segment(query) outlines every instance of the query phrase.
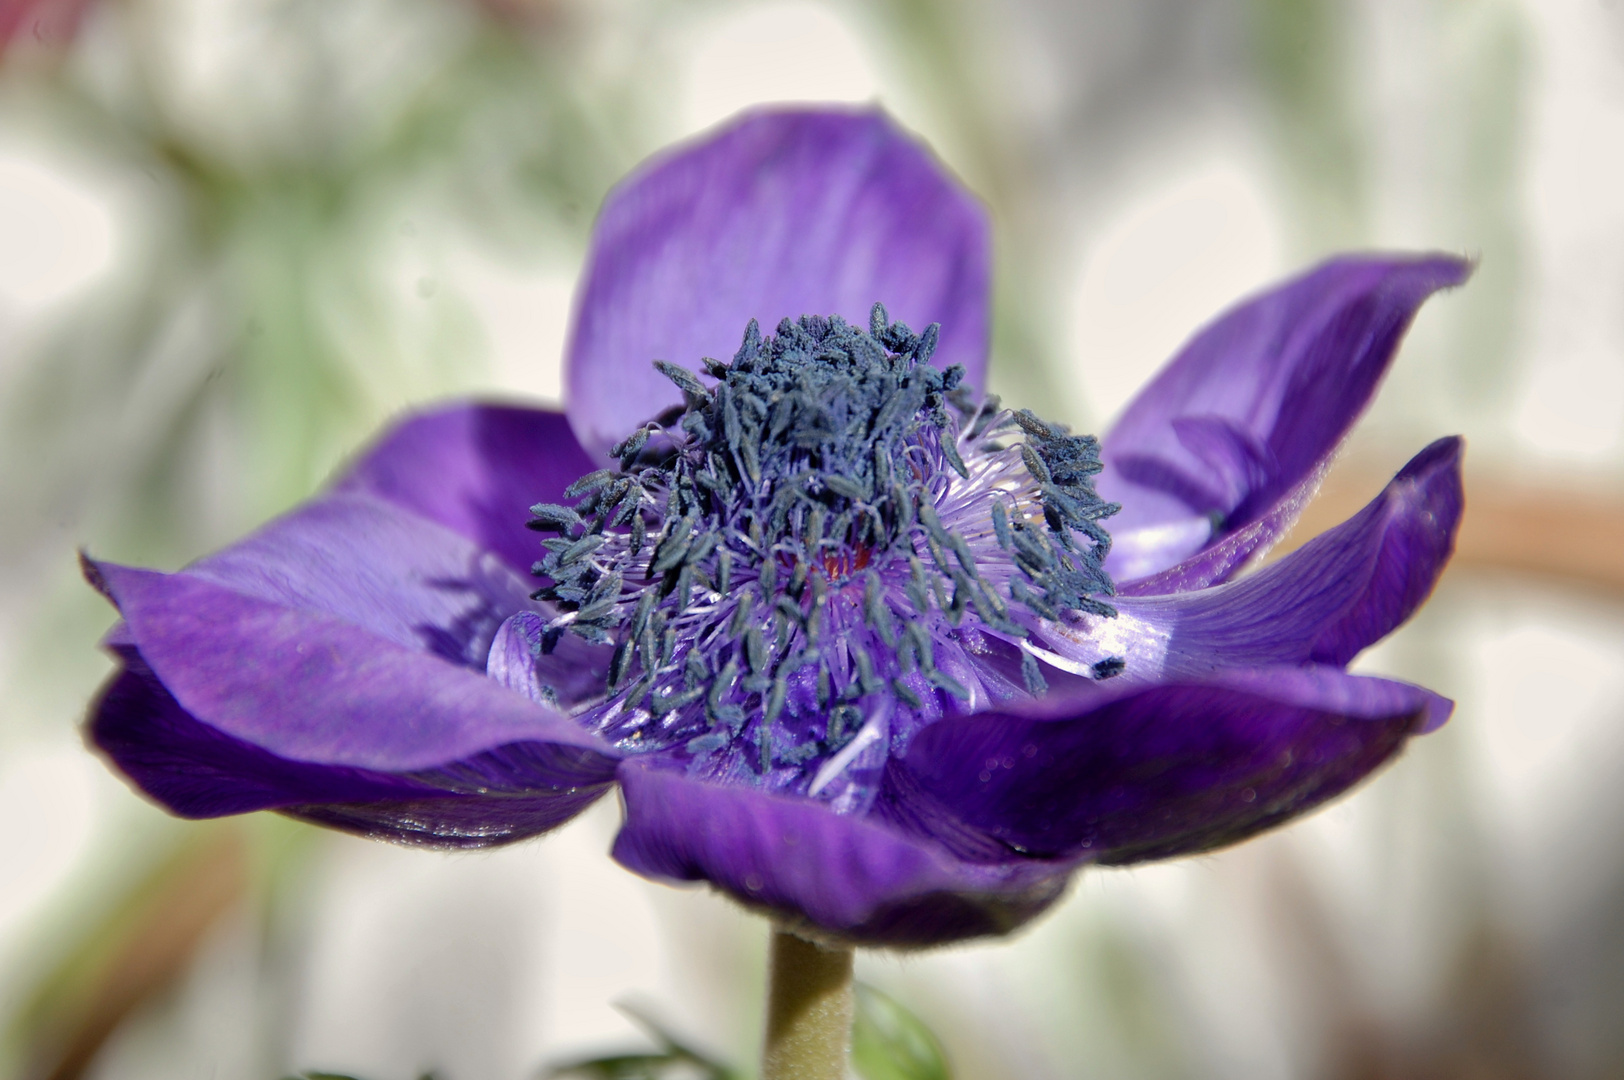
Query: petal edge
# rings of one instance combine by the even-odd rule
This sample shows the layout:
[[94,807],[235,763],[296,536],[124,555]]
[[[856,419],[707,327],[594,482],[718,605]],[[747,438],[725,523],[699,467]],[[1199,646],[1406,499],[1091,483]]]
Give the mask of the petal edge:
[[919,817],[982,834],[1035,856],[1122,864],[1194,853],[1232,844],[1306,812],[1341,793],[1387,761],[1433,716],[1441,699],[1418,687],[1321,668],[1277,668],[1230,673],[1202,682],[1157,684],[1086,705],[1073,716],[1064,715],[1062,702],[1024,713],[988,713],[940,723],[920,734],[902,762],[912,798],[926,804]]
[[[1419,306],[1436,291],[1460,284],[1471,273],[1472,264],[1451,255],[1337,257],[1238,305],[1201,329],[1136,397],[1103,440],[1100,494],[1125,508],[1113,521],[1114,546],[1107,567],[1123,583],[1161,572],[1259,520],[1324,463],[1373,396]],[[1257,543],[1265,543],[1291,524],[1287,517]]]
[[583,447],[596,456],[681,397],[651,366],[660,359],[698,371],[701,357],[731,358],[750,318],[768,334],[781,318],[838,314],[865,328],[875,301],[917,330],[934,321],[943,324],[935,365],[964,364],[972,385],[982,386],[988,338],[989,244],[984,212],[923,146],[876,109],[770,108],[751,113],[649,162],[620,183],[608,196],[596,224],[566,350],[566,385],[570,420]]
[[1043,911],[1062,894],[1073,864],[1013,858],[1001,863],[976,864],[958,859],[934,843],[910,838],[881,823],[853,815],[839,815],[815,800],[768,794],[748,788],[707,784],[643,762],[627,761],[619,773],[628,816],[611,853],[625,867],[644,876],[673,881],[706,881],[748,907],[764,911],[806,935],[843,944],[919,947],[1006,933]]

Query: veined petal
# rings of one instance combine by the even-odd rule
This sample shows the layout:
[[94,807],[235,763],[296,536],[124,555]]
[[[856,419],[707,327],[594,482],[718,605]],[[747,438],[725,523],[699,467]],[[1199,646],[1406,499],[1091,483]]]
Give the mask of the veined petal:
[[1261,551],[1265,550],[1288,531],[1318,490],[1324,469],[1316,469],[1290,492],[1280,498],[1266,514],[1246,526],[1228,532],[1194,554],[1174,565],[1151,575],[1117,583],[1118,594],[1122,596],[1148,596],[1205,589],[1226,582]]
[[91,742],[114,762],[141,790],[173,812],[190,818],[207,818],[309,802],[423,798],[435,793],[431,786],[406,777],[347,767],[291,761],[211,727],[186,711],[163,686],[135,648],[118,650],[125,666],[107,681],[91,710],[87,733]]
[[1429,596],[1453,552],[1465,501],[1460,466],[1465,443],[1459,436],[1436,440],[1410,461],[1372,504],[1351,520],[1308,543],[1296,556],[1299,574],[1335,572],[1339,550],[1350,534],[1363,533],[1367,540],[1380,540],[1370,565],[1368,585],[1338,619],[1323,626],[1313,643],[1310,659],[1343,667],[1365,648],[1386,636],[1410,617]]
[[1206,590],[1159,597],[1122,598],[1118,605],[1125,616],[1157,629],[1165,638],[1159,670],[1141,675],[1166,678],[1200,677],[1220,669],[1303,662],[1342,665],[1401,624],[1429,595],[1450,556],[1463,507],[1460,465],[1463,441],[1454,436],[1432,443],[1408,463],[1372,502],[1352,518],[1250,577]]
[[1330,663],[1340,666],[1405,621],[1429,594],[1449,559],[1463,506],[1460,470],[1462,439],[1443,438],[1421,451],[1361,513],[1249,577],[1210,588],[1156,596],[1119,596],[1113,601],[1119,614],[1113,618],[1084,617],[1078,625],[1038,624],[1024,646],[1057,667],[1079,673],[1109,655],[1123,659],[1126,669],[1113,681],[1136,685],[1165,680],[1202,679],[1224,670],[1282,664]]
[[366,495],[345,493],[320,497],[275,520],[240,541],[187,567],[182,573],[286,607],[334,616],[403,647],[428,651],[457,664],[483,670],[491,640],[502,621],[517,611],[540,608],[528,598],[533,585],[501,560],[464,536],[386,501]]
[[1290,526],[1292,515],[1270,515],[1279,503],[1317,473],[1372,397],[1419,305],[1432,293],[1465,280],[1471,265],[1453,256],[1357,256],[1337,258],[1235,308],[1198,333],[1128,407],[1103,442],[1100,494],[1124,506],[1111,525],[1114,544],[1106,566],[1131,594],[1133,579],[1159,573],[1263,520],[1267,527],[1247,532],[1241,551],[1231,552],[1217,581]]
[[240,592],[190,573],[166,574],[98,563],[92,566],[98,585],[118,606],[125,622],[121,637],[133,643],[152,672],[186,712],[227,735],[289,760],[394,773],[431,771],[513,743],[541,743],[576,751],[606,780],[620,754],[565,717],[503,688],[491,679],[427,652],[409,648],[329,614],[289,606]]
[[1034,858],[1082,859],[1119,864],[1174,856],[1223,847],[1288,820],[1336,796],[1391,758],[1411,734],[1446,717],[1450,704],[1425,689],[1387,680],[1354,676],[1329,667],[1286,667],[1222,673],[1202,682],[1166,683],[1074,700],[1052,699],[1019,711],[997,711],[944,720],[919,735],[895,770],[895,786],[913,805],[914,818],[951,837],[976,834]]
[[486,662],[485,674],[501,685],[533,701],[566,709],[602,694],[613,647],[590,644],[572,635],[564,635],[548,653],[541,648],[547,620],[533,611],[525,610],[513,615],[504,622],[494,638]]
[[[535,581],[518,575],[508,563],[473,540],[395,503],[351,487],[342,487],[275,520],[239,542],[188,567],[183,573],[213,581],[237,592],[296,608],[333,615],[405,647],[429,651],[451,662],[480,670],[487,669],[489,649],[503,622],[522,612],[543,620],[557,613],[529,598]],[[569,703],[601,688],[612,650],[570,638],[531,670]],[[525,530],[538,555],[542,550],[533,533]]]
[[[376,838],[441,847],[485,846],[531,836],[561,824],[609,789],[608,776],[594,753],[543,744],[502,747],[444,769],[409,776],[286,759],[214,728],[186,712],[155,676],[137,650],[119,649],[125,666],[109,680],[92,709],[86,736],[143,792],[178,816],[204,818],[271,809]],[[467,774],[501,774],[511,791],[469,790]]]
[[566,381],[570,419],[583,446],[598,456],[641,423],[681,400],[677,389],[653,370],[650,362],[660,359],[698,371],[701,357],[731,358],[747,321],[756,318],[765,334],[784,318],[839,314],[857,326],[865,325],[876,301],[918,332],[934,321],[942,325],[936,365],[964,364],[971,385],[982,386],[988,340],[989,244],[985,213],[924,147],[877,110],[773,109],[754,113],[656,159],[624,180],[608,197],[597,222],[567,353]]
[[615,859],[632,871],[658,879],[709,882],[746,906],[766,911],[793,928],[848,944],[920,947],[1010,931],[1046,908],[1060,895],[1073,864],[1020,859],[978,864],[957,857],[937,842],[907,836],[880,822],[836,813],[824,804],[805,798],[768,794],[754,788],[705,783],[642,761],[627,761],[619,773],[628,817],[612,848]]
[[335,493],[366,494],[381,498],[451,530],[500,557],[515,571],[526,575],[540,553],[537,535],[526,527],[529,507],[539,502],[558,502],[568,485],[606,462],[593,462],[576,441],[568,421],[561,413],[535,408],[463,402],[424,411],[399,420],[354,461],[333,487]]

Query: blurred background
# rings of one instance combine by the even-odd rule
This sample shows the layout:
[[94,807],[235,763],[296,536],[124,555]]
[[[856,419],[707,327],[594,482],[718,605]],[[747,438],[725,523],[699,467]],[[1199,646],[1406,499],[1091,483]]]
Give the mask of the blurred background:
[[723,1057],[749,1065],[759,1037],[765,926],[710,895],[644,883],[605,857],[619,812],[612,799],[555,835],[496,853],[444,855],[367,844],[264,815],[208,824],[174,822],[135,796],[81,745],[76,724],[109,663],[94,647],[113,615],[76,576],[75,549],[173,570],[305,497],[395,412],[451,394],[557,401],[570,297],[595,211],[608,186],[645,155],[762,100],[878,101],[925,138],[992,211],[998,251],[993,390],[1095,432],[1196,325],[1251,289],[1344,247],[1446,248],[1481,260],[1471,285],[1426,305],[1377,403],[1349,444],[1299,537],[1347,516],[1417,449],[1444,432],[1468,435],[1470,511],[1458,559],[1423,613],[1357,665],[1437,687],[1460,702],[1454,720],[1349,799],[1270,837],[1200,860],[1083,874],[1062,906],[1017,939],[917,956],[861,956],[860,976],[905,1003],[939,1032],[961,1078],[1595,1078],[1624,1076],[1624,8],[1617,0],[426,0],[0,0],[0,1077],[267,1080],[312,1067],[386,1080],[517,1080],[558,1059],[647,1043],[611,1002],[629,1000]]

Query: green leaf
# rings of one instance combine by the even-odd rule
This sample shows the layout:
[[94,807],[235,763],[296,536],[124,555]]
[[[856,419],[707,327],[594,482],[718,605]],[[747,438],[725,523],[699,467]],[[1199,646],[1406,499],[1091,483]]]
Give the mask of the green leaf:
[[[285,1080],[358,1080],[358,1078],[349,1075],[318,1071],[305,1071],[298,1076],[285,1078]],[[418,1080],[438,1080],[437,1075],[431,1072],[422,1075]]]
[[686,1063],[669,1053],[613,1055],[554,1066],[543,1074],[549,1080],[561,1080],[566,1077],[572,1080],[661,1080],[673,1069]]
[[853,1030],[853,1066],[862,1080],[951,1080],[951,1071],[939,1041],[923,1022],[894,999],[872,987],[859,983],[856,987],[857,1012]]
[[548,1080],[660,1080],[700,1077],[704,1080],[736,1080],[736,1074],[712,1063],[697,1060],[678,1051],[613,1055],[555,1065],[542,1074]]

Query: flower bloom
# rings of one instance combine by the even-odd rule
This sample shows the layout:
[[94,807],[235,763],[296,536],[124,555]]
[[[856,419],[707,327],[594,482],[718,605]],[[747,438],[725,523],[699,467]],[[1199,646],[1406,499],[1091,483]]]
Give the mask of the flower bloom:
[[172,574],[87,560],[87,574],[123,616],[106,641],[121,664],[91,712],[89,739],[145,793],[175,813],[200,818],[264,809],[378,838],[454,848],[504,843],[555,828],[618,783],[627,813],[612,855],[638,874],[704,882],[804,933],[846,943],[920,946],[1009,931],[1052,904],[1075,869],[1209,851],[1285,821],[1342,792],[1448,716],[1451,703],[1422,688],[1344,671],[1355,655],[1402,623],[1428,595],[1450,554],[1462,507],[1458,438],[1429,445],[1356,517],[1247,577],[1236,574],[1289,526],[1380,380],[1419,304],[1469,271],[1451,256],[1355,256],[1330,261],[1233,309],[1194,337],[1098,443],[984,396],[989,245],[982,211],[921,148],[873,111],[760,112],[647,165],[609,196],[597,225],[567,357],[568,412],[484,404],[448,405],[401,420],[319,496],[223,551]]

